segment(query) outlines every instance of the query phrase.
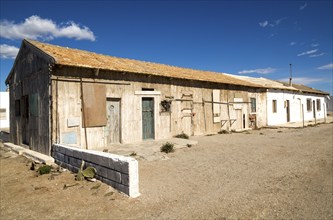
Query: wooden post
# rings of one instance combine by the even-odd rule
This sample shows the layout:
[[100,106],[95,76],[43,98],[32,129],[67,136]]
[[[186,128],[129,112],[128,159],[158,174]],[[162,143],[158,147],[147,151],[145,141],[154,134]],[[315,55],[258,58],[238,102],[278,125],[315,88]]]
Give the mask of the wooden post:
[[80,78],[80,82],[81,96],[81,104],[82,112],[83,122],[85,137],[85,144],[87,150],[88,148],[87,133],[86,129],[85,114],[84,102],[83,91],[83,87],[82,78]]
[[205,100],[203,99],[202,103],[203,107],[204,119],[205,133],[207,131],[206,124],[206,117],[205,104]]

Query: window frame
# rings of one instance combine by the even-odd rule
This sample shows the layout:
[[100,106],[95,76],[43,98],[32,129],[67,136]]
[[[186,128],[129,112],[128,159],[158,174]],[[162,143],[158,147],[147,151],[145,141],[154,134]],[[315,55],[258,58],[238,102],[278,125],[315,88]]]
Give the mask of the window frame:
[[277,113],[277,101],[278,100],[274,99],[272,101],[272,111],[273,113]]
[[306,101],[307,111],[310,112],[312,111],[312,99],[311,98],[307,98]]

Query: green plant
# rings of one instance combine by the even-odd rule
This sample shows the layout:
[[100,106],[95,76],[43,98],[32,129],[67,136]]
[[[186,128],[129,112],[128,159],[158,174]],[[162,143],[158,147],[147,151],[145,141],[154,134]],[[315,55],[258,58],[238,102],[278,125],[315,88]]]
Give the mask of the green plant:
[[133,152],[129,155],[133,157],[137,156],[137,153],[136,152]]
[[175,151],[174,146],[174,144],[168,142],[166,143],[163,145],[162,145],[160,149],[162,153],[163,152],[168,153],[173,152]]
[[85,162],[82,160],[81,166],[79,172],[78,170],[78,174],[76,176],[76,180],[80,181],[86,179],[84,178],[91,179],[95,177],[93,176],[95,176],[97,172],[95,168],[91,166],[89,166],[85,169],[83,171],[83,169]]
[[176,138],[189,139],[189,136],[183,132],[182,133],[175,136]]
[[37,173],[38,171],[39,175],[47,174],[51,172],[52,166],[47,165],[43,165],[45,166],[40,166],[42,167],[38,168]]

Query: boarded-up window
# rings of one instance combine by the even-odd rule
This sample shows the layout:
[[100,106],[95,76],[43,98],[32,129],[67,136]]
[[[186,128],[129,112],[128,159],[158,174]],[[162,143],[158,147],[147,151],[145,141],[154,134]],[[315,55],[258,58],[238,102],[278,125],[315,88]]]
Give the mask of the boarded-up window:
[[0,120],[6,120],[7,119],[6,114],[6,108],[0,108]]
[[307,111],[312,111],[312,100],[310,98],[306,100],[307,102]]
[[216,123],[220,122],[220,102],[219,104],[220,100],[220,90],[213,90],[213,122]]
[[105,126],[107,122],[106,113],[106,92],[105,85],[101,85],[92,83],[84,83],[82,84],[83,98],[83,123],[82,121],[83,127],[92,127]]
[[318,99],[316,100],[317,110],[317,111],[321,111],[321,101],[322,100]]
[[277,112],[277,100],[272,100],[272,112],[275,113]]
[[29,98],[29,110],[30,116],[38,116],[38,95],[36,92],[35,94],[31,94]]

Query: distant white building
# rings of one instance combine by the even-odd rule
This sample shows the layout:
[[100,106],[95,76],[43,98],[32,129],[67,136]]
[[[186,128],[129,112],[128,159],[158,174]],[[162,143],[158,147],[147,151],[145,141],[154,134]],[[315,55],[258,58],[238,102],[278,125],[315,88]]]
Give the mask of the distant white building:
[[291,87],[288,83],[284,83],[264,78],[256,78],[244,76],[234,76],[234,77],[253,83],[263,86],[267,87],[266,94],[266,110],[267,126],[280,125],[288,123],[300,122],[305,121],[314,121],[327,118],[327,99],[328,93],[318,90],[302,85],[293,83]]
[[9,119],[10,121],[9,112],[9,92],[0,92],[0,130],[7,129],[9,128]]

